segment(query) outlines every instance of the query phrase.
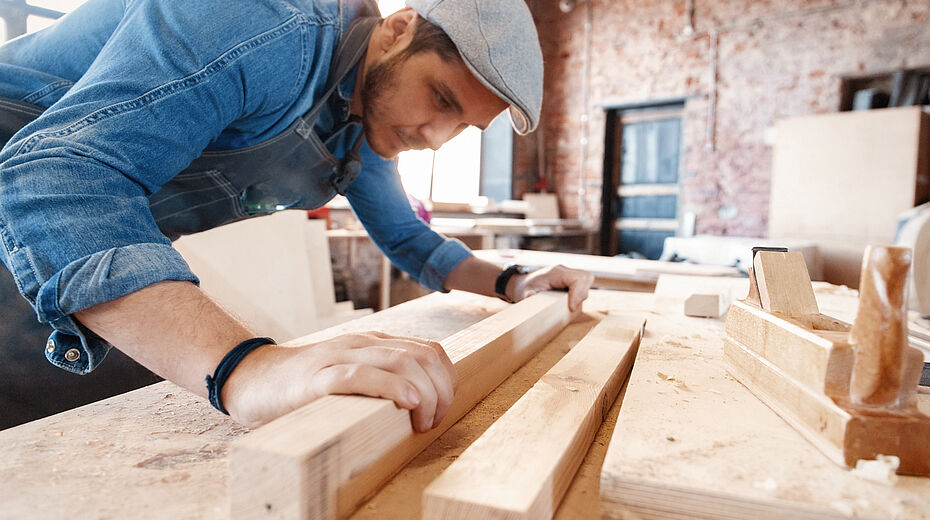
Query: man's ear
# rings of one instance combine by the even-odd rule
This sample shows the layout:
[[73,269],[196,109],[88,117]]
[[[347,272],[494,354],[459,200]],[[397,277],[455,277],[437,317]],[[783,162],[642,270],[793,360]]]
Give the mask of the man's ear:
[[404,45],[409,41],[412,36],[417,17],[417,13],[411,7],[406,7],[386,17],[382,23],[381,31],[377,39],[377,44],[382,52],[387,52],[398,45]]

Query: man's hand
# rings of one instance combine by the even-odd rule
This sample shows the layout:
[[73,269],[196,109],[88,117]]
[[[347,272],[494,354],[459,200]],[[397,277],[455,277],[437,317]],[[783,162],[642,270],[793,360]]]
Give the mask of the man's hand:
[[[516,302],[542,291],[567,288],[569,292],[569,307],[571,311],[577,310],[588,295],[595,276],[588,272],[557,265],[537,270],[526,275],[515,275],[510,278],[505,289],[506,294],[510,300]],[[494,288],[496,279],[501,272],[500,266],[470,255],[451,271],[445,279],[444,286],[447,290],[457,289],[495,297]]]
[[519,301],[539,292],[555,289],[568,289],[569,295],[569,307],[571,311],[576,310],[588,296],[588,292],[594,280],[594,275],[588,272],[569,268],[560,265],[556,265],[534,271],[528,274],[513,276],[507,284],[506,293],[513,301]]
[[292,343],[279,346],[264,346],[249,354],[233,372],[223,389],[222,396],[225,407],[238,422],[251,427],[263,424],[320,397],[333,394],[358,394],[391,399],[398,407],[410,410],[414,429],[424,433],[439,424],[451,406],[457,380],[453,365],[439,343],[422,339],[390,336],[379,332],[340,335],[327,341],[306,345]]

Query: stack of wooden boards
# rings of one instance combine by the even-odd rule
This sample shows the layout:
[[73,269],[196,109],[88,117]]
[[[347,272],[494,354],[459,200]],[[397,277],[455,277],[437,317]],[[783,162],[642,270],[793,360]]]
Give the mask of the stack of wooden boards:
[[[412,431],[408,413],[387,400],[356,396],[332,396],[320,399],[263,427],[233,444],[230,456],[230,508],[235,518],[275,517],[286,518],[342,518],[351,514],[361,503],[557,334],[572,318],[565,293],[537,294],[442,341],[461,381],[452,407],[440,426],[422,435]],[[644,324],[643,318],[608,317],[547,374],[425,493],[424,508],[426,517],[469,518],[478,513],[519,518],[551,516],[629,370]],[[505,493],[485,495],[489,484]],[[525,473],[513,474],[519,466]]]

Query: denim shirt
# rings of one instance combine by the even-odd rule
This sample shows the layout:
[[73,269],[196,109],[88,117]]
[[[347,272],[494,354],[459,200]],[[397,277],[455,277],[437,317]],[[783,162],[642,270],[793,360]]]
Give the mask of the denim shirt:
[[[50,362],[75,373],[86,373],[98,366],[111,346],[76,321],[72,313],[166,280],[199,281],[153,220],[148,199],[206,150],[243,148],[275,137],[317,102],[325,86],[335,45],[354,17],[372,13],[374,5],[363,0],[254,0],[236,10],[236,3],[201,0],[91,0],[48,29],[0,45],[0,97],[46,107],[44,114],[15,134],[0,153],[0,239],[2,258],[20,291],[36,311],[39,320],[54,327],[45,350]],[[411,211],[393,161],[382,160],[365,144],[362,148],[363,169],[347,193],[349,203],[377,245],[392,261],[430,289],[441,290],[444,277],[470,254],[465,247],[432,231]],[[351,73],[340,85],[314,129],[323,136],[346,124],[356,74]],[[330,152],[342,157],[352,142],[347,139]]]

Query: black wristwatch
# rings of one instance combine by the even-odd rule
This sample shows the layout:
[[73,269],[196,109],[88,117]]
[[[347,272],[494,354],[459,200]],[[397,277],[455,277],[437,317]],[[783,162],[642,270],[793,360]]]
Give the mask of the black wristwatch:
[[525,274],[529,272],[529,268],[515,264],[511,264],[504,269],[498,276],[495,283],[494,290],[495,294],[501,299],[512,304],[513,302],[506,294],[506,288],[509,281],[515,274]]

